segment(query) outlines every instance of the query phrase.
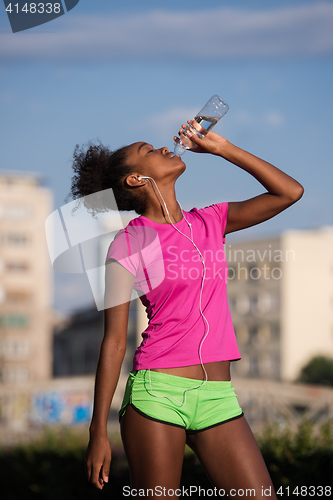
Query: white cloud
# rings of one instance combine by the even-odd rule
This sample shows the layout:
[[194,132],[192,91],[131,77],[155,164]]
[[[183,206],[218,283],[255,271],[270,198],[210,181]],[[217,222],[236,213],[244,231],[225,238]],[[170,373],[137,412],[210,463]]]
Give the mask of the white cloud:
[[150,61],[157,60],[219,60],[235,58],[273,58],[308,57],[333,54],[333,3],[319,2],[311,5],[295,6],[272,10],[235,9],[225,8],[211,10],[174,12],[158,10],[136,15],[98,16],[65,16],[52,22],[57,32],[5,34],[0,34],[0,59],[11,61],[15,60],[80,61],[104,61],[141,59]]
[[264,117],[264,123],[265,121],[268,126],[275,128],[279,128],[283,126],[285,122],[284,116],[278,111],[268,111]]
[[186,123],[187,120],[193,118],[200,109],[188,108],[178,108],[176,109],[171,109],[164,112],[153,115],[147,119],[146,123],[149,128],[155,133],[157,140],[165,140],[165,137],[172,137],[178,134],[178,131],[182,123]]
[[247,126],[252,124],[253,122],[253,116],[250,112],[243,108],[244,109],[237,109],[235,110],[231,119],[232,120],[236,123],[243,126]]
[[228,125],[231,126],[235,125],[244,129],[252,129],[254,128],[259,129],[263,127],[278,128],[283,128],[286,124],[286,116],[282,114],[279,110],[270,109],[259,112],[254,113],[244,108],[242,109],[235,109],[230,116],[228,121]]

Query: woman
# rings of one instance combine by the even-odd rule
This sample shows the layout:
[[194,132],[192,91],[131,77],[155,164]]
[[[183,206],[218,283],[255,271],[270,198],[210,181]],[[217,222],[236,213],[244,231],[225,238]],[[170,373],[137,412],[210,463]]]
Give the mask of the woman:
[[[224,235],[255,225],[273,217],[300,199],[304,189],[297,181],[270,164],[235,146],[216,133],[210,132],[202,139],[190,133],[190,138],[196,145],[195,152],[219,156],[246,171],[260,182],[267,192],[242,202],[221,203],[184,213],[176,199],[175,182],[186,168],[182,159],[169,153],[167,148],[154,149],[150,144],[139,142],[112,153],[102,147],[91,146],[87,153],[75,152],[72,193],[75,198],[112,187],[119,210],[135,210],[141,215],[117,235],[108,252],[106,271],[105,328],[96,375],[94,407],[90,430],[90,438],[85,461],[88,480],[101,490],[108,480],[111,452],[106,426],[111,401],[116,388],[125,351],[129,304],[132,287],[136,288],[147,310],[149,325],[143,336],[143,342],[136,352],[120,415],[121,434],[131,473],[131,486],[151,499],[160,496],[155,487],[165,487],[169,498],[176,498],[180,482],[184,450],[186,442],[196,454],[213,485],[238,499],[237,490],[252,489],[252,498],[267,498],[267,491],[271,491],[271,498],[276,498],[271,480],[256,442],[239,405],[230,380],[230,361],[240,359],[226,298],[226,262],[222,259]],[[98,212],[106,207],[94,207]]]

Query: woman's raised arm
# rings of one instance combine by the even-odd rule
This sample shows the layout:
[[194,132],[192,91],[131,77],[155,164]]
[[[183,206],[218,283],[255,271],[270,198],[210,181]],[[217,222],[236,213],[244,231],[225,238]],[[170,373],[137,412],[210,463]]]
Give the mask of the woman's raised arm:
[[205,152],[220,156],[249,173],[263,185],[267,192],[252,198],[239,202],[230,202],[228,209],[228,219],[225,234],[258,224],[271,218],[287,208],[300,199],[303,194],[304,190],[303,186],[297,181],[279,169],[267,162],[251,154],[232,144],[224,138],[214,132],[209,132],[204,139],[200,139],[194,134],[188,134],[192,141],[197,144],[197,148],[194,152]]

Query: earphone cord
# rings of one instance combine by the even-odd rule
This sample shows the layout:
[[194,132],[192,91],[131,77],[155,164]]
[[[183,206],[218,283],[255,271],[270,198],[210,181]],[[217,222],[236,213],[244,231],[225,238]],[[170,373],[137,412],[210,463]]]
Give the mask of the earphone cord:
[[180,203],[177,201],[182,213],[185,220],[190,228],[191,238],[190,238],[179,230],[173,223],[170,216],[168,209],[155,180],[151,177],[147,177],[154,182],[159,194],[160,195],[171,224],[179,233],[187,238],[194,246],[198,252],[202,262],[203,266],[203,273],[200,293],[199,300],[199,304],[200,312],[207,324],[207,331],[201,340],[199,348],[199,357],[201,365],[205,375],[205,379],[203,380],[201,384],[192,387],[185,390],[183,394],[183,402],[173,397],[164,396],[160,396],[155,394],[152,389],[151,376],[150,369],[148,369],[149,373],[149,381],[151,394],[156,397],[163,398],[172,399],[178,402],[182,406],[186,404],[186,393],[191,390],[198,388],[206,384],[208,380],[208,375],[203,363],[202,358],[202,347],[203,343],[207,336],[209,331],[209,324],[206,317],[204,315],[202,309],[202,302],[201,304],[202,296],[203,286],[206,274],[206,269],[204,260],[202,255],[199,249],[193,240],[192,225],[187,220],[184,213]]

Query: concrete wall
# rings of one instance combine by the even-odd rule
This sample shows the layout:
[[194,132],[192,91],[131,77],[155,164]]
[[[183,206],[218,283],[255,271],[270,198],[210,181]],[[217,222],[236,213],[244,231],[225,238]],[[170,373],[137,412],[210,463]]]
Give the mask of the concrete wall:
[[[9,387],[4,385],[0,386],[0,442],[6,441],[7,436],[16,432],[26,433],[47,425],[60,425],[71,426],[84,425],[88,429],[92,414],[95,376],[85,376],[83,377],[69,377],[31,383],[26,384],[13,390]],[[126,374],[121,376],[112,402],[110,416],[115,420],[121,405],[126,379]]]
[[319,230],[309,231],[289,231],[282,234],[281,245],[285,255],[289,249],[294,252],[294,260],[289,252],[291,258],[282,263],[283,276],[281,293],[282,299],[281,322],[282,326],[281,353],[282,366],[281,371],[283,380],[294,380],[298,375],[302,367],[313,357],[317,355],[325,355],[333,358],[333,228],[324,228]]

